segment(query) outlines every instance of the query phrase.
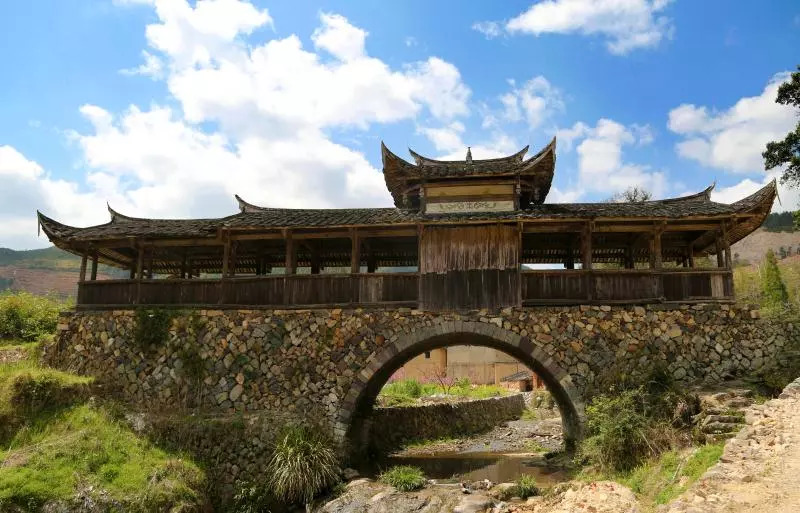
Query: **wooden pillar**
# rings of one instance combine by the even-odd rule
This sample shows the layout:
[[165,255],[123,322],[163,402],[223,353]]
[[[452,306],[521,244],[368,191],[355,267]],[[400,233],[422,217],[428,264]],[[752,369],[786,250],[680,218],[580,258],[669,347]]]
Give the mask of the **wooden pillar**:
[[187,279],[192,279],[194,274],[193,269],[193,262],[187,255],[186,264]]
[[96,281],[97,279],[98,259],[98,255],[96,251],[94,251],[92,255],[91,274],[91,278],[90,276],[91,281]]
[[360,273],[360,267],[361,257],[360,252],[361,246],[359,236],[357,230],[351,230],[351,274],[356,274]]
[[718,235],[715,241],[715,247],[717,262],[717,267],[724,268],[724,258],[722,241],[720,235]]
[[183,252],[181,264],[180,269],[180,278],[182,279],[186,279],[187,269],[187,252],[185,249]]
[[635,269],[634,252],[632,242],[625,247],[624,266],[627,269]]
[[583,230],[581,237],[581,239],[582,269],[587,270],[592,269],[592,230],[591,225],[587,223]]
[[575,259],[574,252],[573,243],[571,240],[566,250],[565,269],[571,270],[575,269]]
[[663,267],[662,248],[661,240],[662,230],[656,229],[651,238],[650,245],[650,267],[653,269],[660,269]]
[[285,236],[286,238],[285,270],[285,275],[294,275],[296,272],[297,257],[296,248],[296,241],[292,237],[291,231],[287,231]]
[[235,276],[236,272],[237,265],[237,261],[238,241],[231,241],[230,246],[229,276]]
[[311,258],[310,265],[310,270],[311,274],[320,274],[321,270],[319,248],[317,244],[310,245],[310,254]]
[[690,244],[688,248],[687,256],[688,258],[688,264],[690,268],[694,268],[695,266],[694,253],[694,249],[692,244]]
[[144,249],[141,245],[137,249],[136,277],[139,279],[143,279],[144,259]]
[[81,264],[80,267],[79,282],[84,282],[86,278],[87,263],[88,255],[86,251],[82,254]]
[[729,246],[727,234],[728,230],[728,226],[726,222],[723,226],[721,240],[722,238],[722,244],[724,255],[724,264],[727,269],[732,269],[733,265],[730,244]]
[[222,273],[223,278],[227,277],[229,273],[230,257],[230,241],[226,236],[223,248]]
[[149,279],[153,279],[154,272],[153,271],[153,266],[154,248],[150,248],[148,252],[147,253],[147,278]]
[[367,244],[367,273],[375,273],[377,266],[376,258],[373,251],[371,246]]
[[129,270],[129,279],[133,280],[134,279],[136,278],[136,269],[132,264]]

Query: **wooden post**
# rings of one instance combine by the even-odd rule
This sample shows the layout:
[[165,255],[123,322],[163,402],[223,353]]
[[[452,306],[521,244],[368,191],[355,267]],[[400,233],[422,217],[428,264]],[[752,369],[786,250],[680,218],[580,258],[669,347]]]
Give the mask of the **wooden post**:
[[721,237],[722,236],[718,235],[715,241],[715,246],[717,262],[717,267],[721,268],[725,266],[723,250]]
[[192,279],[193,277],[193,264],[191,259],[187,256],[186,263],[187,279]]
[[361,257],[360,252],[361,246],[358,231],[354,229],[351,232],[351,274],[356,274],[360,273],[360,267]]
[[662,230],[657,228],[652,236],[650,247],[651,254],[650,257],[651,269],[660,269],[663,267],[662,248],[661,240]]
[[180,278],[182,279],[186,279],[187,267],[187,250],[184,249],[180,268]]
[[310,244],[310,270],[311,274],[320,274],[321,270],[320,260],[319,249],[317,244]]
[[82,255],[80,270],[79,278],[79,282],[84,282],[86,277],[87,264],[87,260],[88,256],[86,251],[84,251]]
[[724,254],[724,264],[727,269],[732,269],[733,264],[732,259],[731,250],[730,246],[728,242],[727,231],[727,223],[724,223],[722,230],[722,243]]
[[136,277],[141,280],[143,276],[144,262],[144,248],[141,246],[137,246],[137,256]]
[[366,242],[367,252],[367,273],[376,273],[377,264],[375,256],[372,247]]
[[690,268],[695,268],[694,251],[693,246],[691,243],[688,248],[688,255],[687,253],[688,260],[688,264]]
[[592,270],[592,230],[591,226],[588,222],[583,230],[581,237],[582,268],[585,270]]
[[230,250],[229,274],[232,278],[236,274],[237,262],[237,258],[238,242],[234,240],[230,242],[231,249]]
[[230,241],[228,237],[225,237],[223,249],[222,273],[222,277],[225,278],[229,275],[230,256]]
[[296,272],[297,255],[296,250],[296,241],[292,237],[292,232],[287,230],[286,235],[286,244],[285,267],[285,275],[294,275]]
[[[592,223],[588,222],[584,227],[581,238],[581,245],[582,267],[583,271],[591,271],[592,267]],[[594,279],[591,272],[585,272],[586,287],[587,293],[587,301],[591,302],[593,300],[595,284]]]
[[94,251],[92,257],[91,274],[91,278],[90,276],[91,281],[96,281],[97,279],[98,259],[98,255],[97,251]]
[[573,245],[573,241],[570,239],[569,245],[566,250],[565,270],[566,269],[572,270],[575,269],[575,261]]
[[136,278],[136,269],[132,264],[129,270],[129,279],[133,280],[134,279]]
[[153,279],[153,266],[154,248],[150,248],[150,249],[147,254],[147,278],[149,279]]

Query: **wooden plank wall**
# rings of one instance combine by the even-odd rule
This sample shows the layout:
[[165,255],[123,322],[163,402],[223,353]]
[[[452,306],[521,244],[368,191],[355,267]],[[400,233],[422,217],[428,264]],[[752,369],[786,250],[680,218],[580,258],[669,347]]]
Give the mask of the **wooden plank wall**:
[[434,310],[452,310],[485,308],[494,309],[518,305],[520,301],[519,232],[516,225],[479,225],[452,227],[428,227],[423,232],[420,244],[420,302],[423,309]]

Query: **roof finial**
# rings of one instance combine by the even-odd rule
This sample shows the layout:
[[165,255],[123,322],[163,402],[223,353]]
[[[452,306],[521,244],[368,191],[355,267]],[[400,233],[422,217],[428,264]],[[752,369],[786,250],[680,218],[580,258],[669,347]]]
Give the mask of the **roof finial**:
[[468,148],[466,156],[466,162],[468,163],[472,163],[472,160],[471,147],[468,146]]

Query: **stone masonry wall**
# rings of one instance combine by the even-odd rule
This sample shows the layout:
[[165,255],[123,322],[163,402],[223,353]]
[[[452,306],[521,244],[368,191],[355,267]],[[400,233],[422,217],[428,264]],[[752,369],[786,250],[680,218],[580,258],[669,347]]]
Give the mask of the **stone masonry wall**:
[[402,445],[402,442],[410,440],[429,440],[446,437],[455,437],[485,431],[503,422],[518,419],[525,409],[525,402],[521,393],[509,396],[451,403],[441,403],[383,408],[376,408],[371,418],[370,430],[378,435],[370,438],[373,448],[382,452],[387,452]]
[[56,340],[44,349],[44,360],[53,366],[96,377],[110,394],[133,405],[153,411],[197,411],[215,414],[246,413],[279,414],[281,419],[302,421],[311,417],[329,421],[336,435],[343,440],[358,400],[370,380],[383,366],[397,364],[396,355],[433,337],[459,333],[455,340],[474,343],[473,334],[541,364],[551,376],[549,385],[564,389],[580,414],[584,399],[599,389],[623,378],[632,381],[644,378],[655,365],[663,366],[680,382],[715,382],[729,376],[757,373],[792,338],[798,338],[798,326],[759,319],[757,311],[730,305],[696,305],[668,308],[656,305],[644,307],[598,306],[506,309],[494,315],[481,310],[467,313],[438,313],[404,309],[234,310],[203,310],[179,312],[171,323],[166,343],[146,350],[134,342],[135,312],[131,310],[74,312],[62,315]]

